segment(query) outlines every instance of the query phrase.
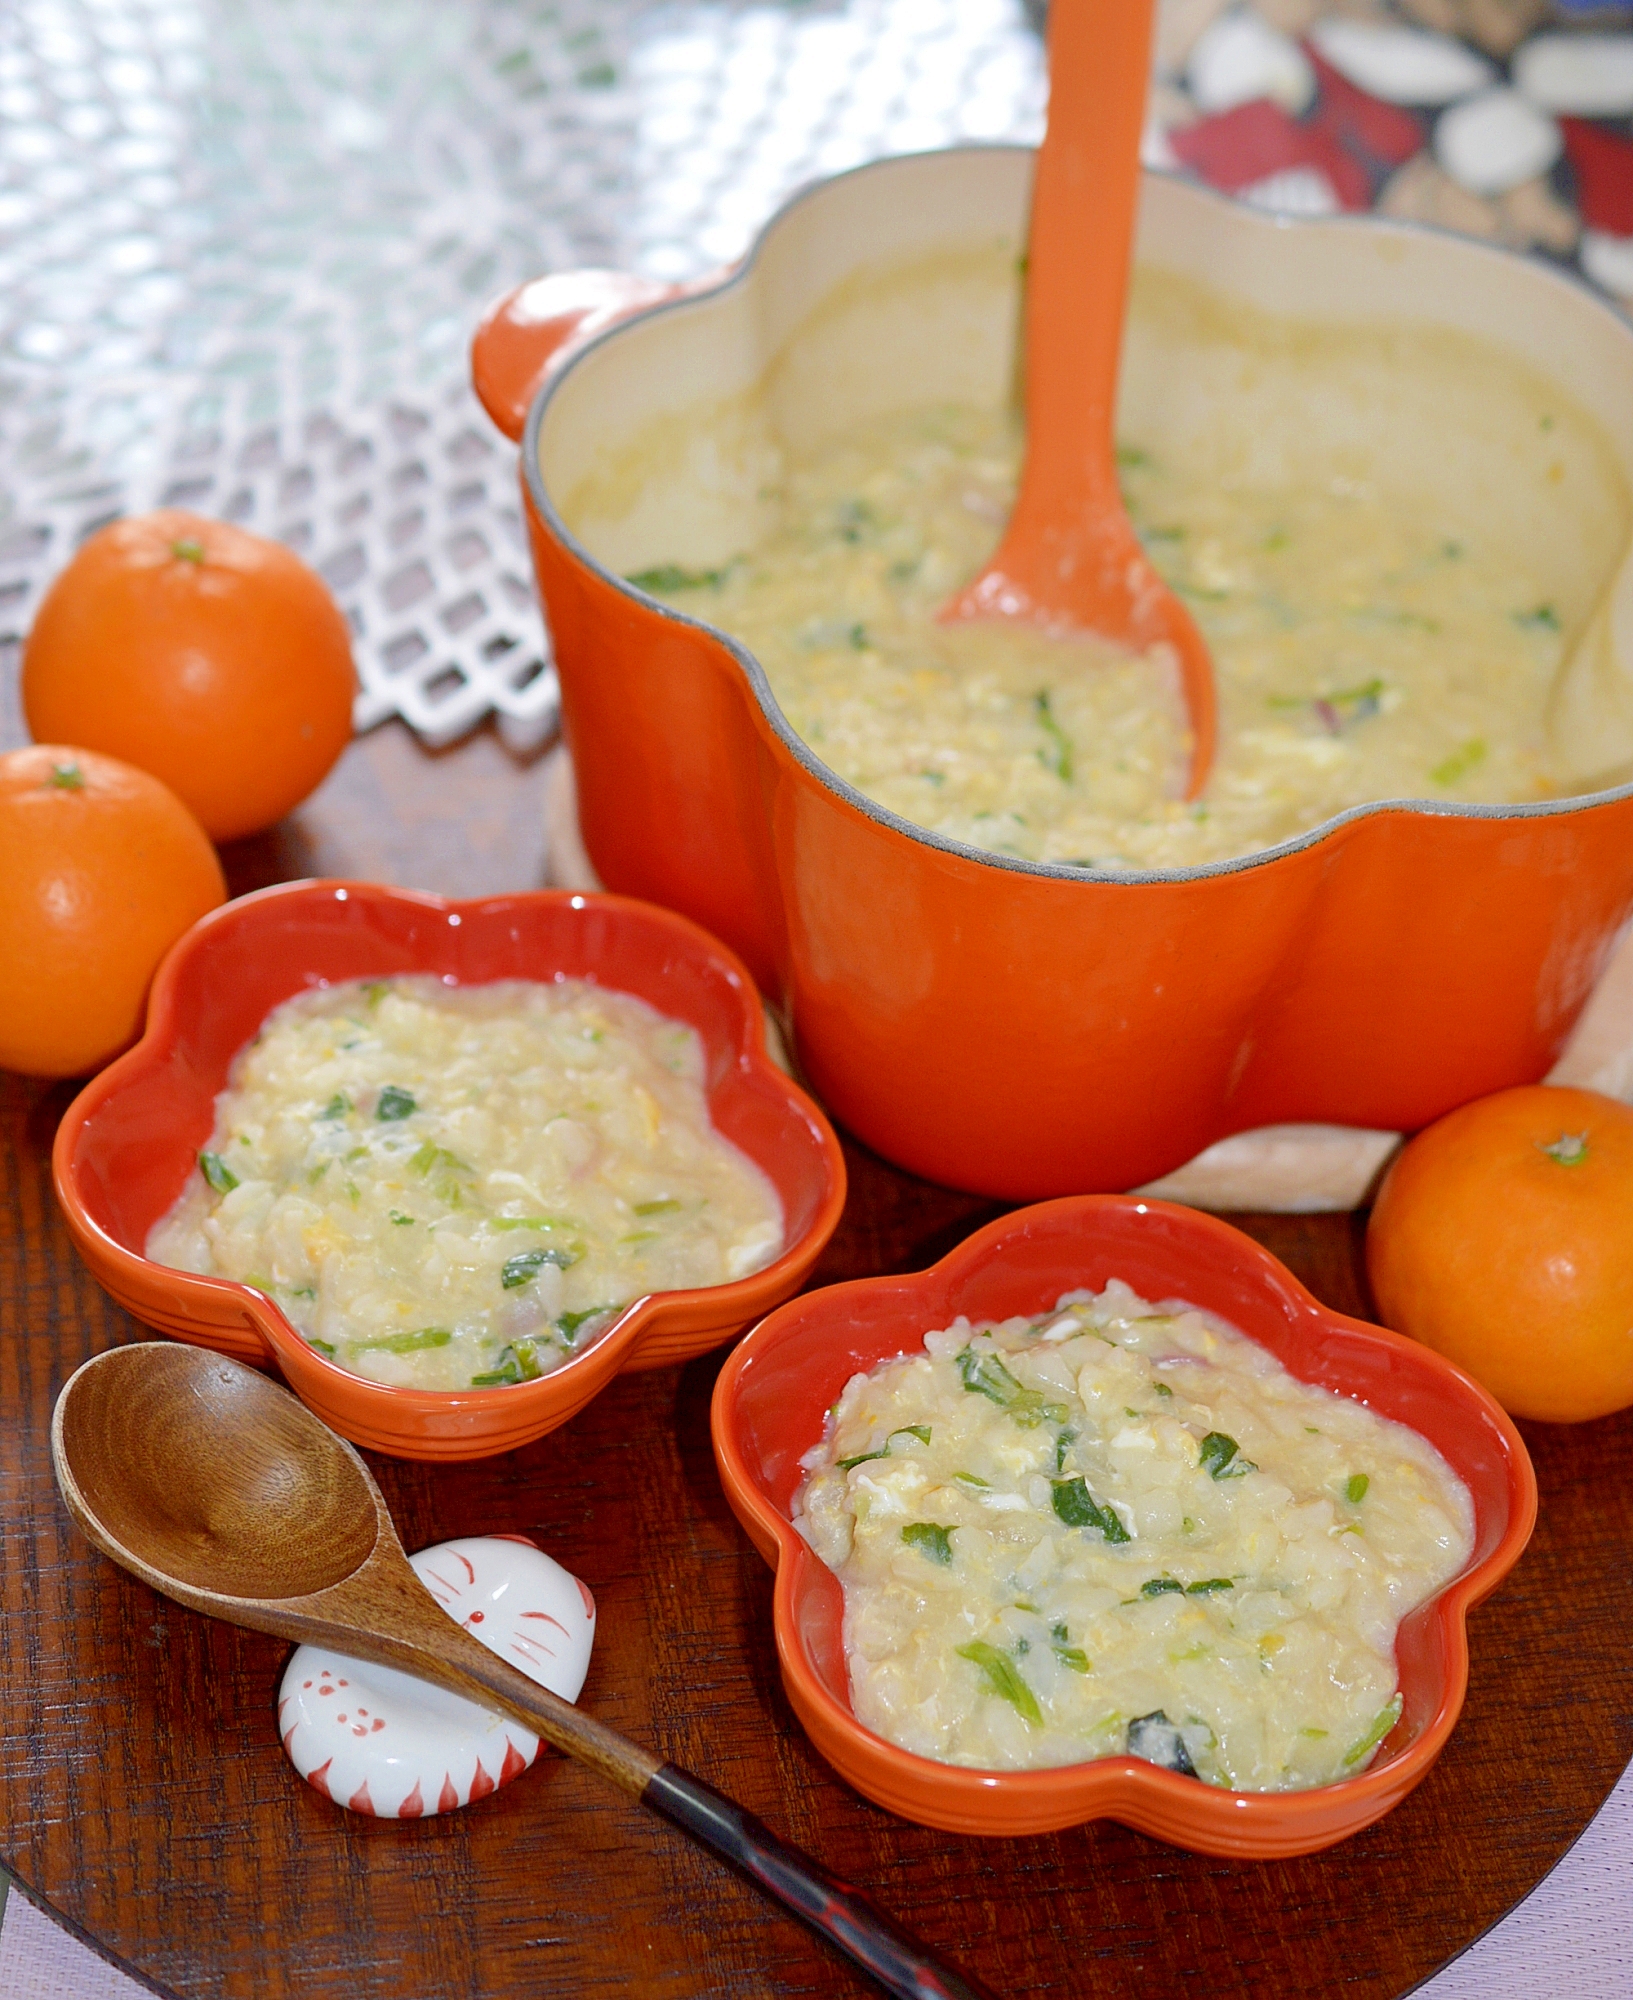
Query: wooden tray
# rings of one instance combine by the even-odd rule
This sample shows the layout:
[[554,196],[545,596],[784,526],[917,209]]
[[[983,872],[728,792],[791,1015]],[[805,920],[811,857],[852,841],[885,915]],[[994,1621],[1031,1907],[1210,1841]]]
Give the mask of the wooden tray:
[[[714,1473],[706,1420],[715,1359],[621,1380],[566,1429],[511,1457],[445,1470],[373,1461],[409,1547],[459,1534],[523,1531],[582,1571],[599,1599],[599,1643],[583,1699],[611,1723],[717,1783],[895,1910],[1005,1995],[1197,1993],[1400,1995],[1475,1938],[1551,1868],[1600,1805],[1633,1752],[1632,1414],[1573,1429],[1527,1426],[1543,1498],[1538,1534],[1516,1574],[1473,1619],[1470,1701],[1447,1751],[1420,1791],[1369,1833],[1310,1861],[1250,1865],[1186,1856],[1109,1823],[1013,1844],[958,1839],[895,1821],[845,1789],[810,1748],[783,1699],[771,1642],[770,1575],[729,1516]],[[711,1859],[576,1768],[553,1760],[472,1811],[410,1824],[363,1820],[330,1806],[296,1779],[278,1747],[272,1705],[285,1647],[184,1613],[90,1553],[57,1502],[46,1445],[51,1399],[75,1364],[141,1331],[94,1287],[69,1246],[49,1189],[49,1142],[72,1091],[0,1080],[0,1855],[26,1890],[124,1967],[174,1995],[440,2000],[440,1996],[850,1994],[875,1990]],[[236,890],[302,872],[357,873],[468,895],[540,880],[537,770],[511,764],[486,736],[432,759],[394,728],[358,743],[315,802],[277,834],[228,854]],[[921,1266],[998,1211],[994,1205],[914,1181],[851,1147],[852,1201],[818,1281]],[[1365,1313],[1356,1218],[1238,1217],[1337,1308]]]

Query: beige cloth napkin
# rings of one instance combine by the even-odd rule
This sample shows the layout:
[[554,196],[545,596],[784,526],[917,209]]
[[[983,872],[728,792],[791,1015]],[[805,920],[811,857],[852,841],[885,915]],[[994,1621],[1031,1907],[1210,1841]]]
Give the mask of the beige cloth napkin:
[[[1401,1139],[1400,1133],[1318,1124],[1288,1124],[1249,1130],[1218,1142],[1174,1172],[1138,1191],[1205,1209],[1298,1212],[1344,1211],[1362,1205]],[[1547,1081],[1594,1089],[1633,1103],[1633,928],[1628,927]],[[559,746],[546,761],[546,813],[549,879],[554,886],[586,891],[601,888],[579,835],[573,767],[565,746]],[[768,1013],[776,1053],[781,1040]]]

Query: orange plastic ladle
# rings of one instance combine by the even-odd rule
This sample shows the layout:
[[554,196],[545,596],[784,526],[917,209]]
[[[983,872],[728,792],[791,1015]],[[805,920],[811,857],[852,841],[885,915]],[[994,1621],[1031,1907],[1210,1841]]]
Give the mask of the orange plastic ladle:
[[1216,696],[1211,656],[1191,616],[1152,566],[1128,519],[1117,479],[1114,414],[1140,172],[1139,155],[1149,72],[1154,0],[1051,0],[1048,34],[1050,85],[1046,133],[1037,160],[1031,215],[1025,315],[1026,449],[1017,499],[1001,544],[984,569],[941,613],[949,621],[1001,618],[1086,631],[1139,651],[1165,644],[1177,657],[1193,735],[1186,798],[1199,796],[1213,763],[1216,733]]

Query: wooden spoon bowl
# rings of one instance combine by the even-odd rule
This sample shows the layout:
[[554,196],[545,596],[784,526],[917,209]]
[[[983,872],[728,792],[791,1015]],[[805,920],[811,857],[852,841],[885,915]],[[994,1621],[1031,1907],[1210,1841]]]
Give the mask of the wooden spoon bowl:
[[111,1349],[86,1362],[63,1387],[52,1416],[52,1460],[65,1505],[93,1545],[154,1588],[204,1614],[399,1669],[508,1714],[722,1856],[904,2000],[981,2000],[982,1988],[939,1964],[863,1895],[834,1878],[721,1793],[605,1727],[507,1664],[447,1616],[410,1566],[379,1490],[358,1453],[287,1392],[256,1371],[202,1349],[156,1341]]
[[[53,1442],[71,1511],[96,1544],[120,1561],[113,1545],[141,1555],[149,1567],[200,1593],[260,1599],[297,1598],[330,1589],[360,1569],[378,1544],[378,1525],[369,1475],[306,1410],[266,1376],[204,1351],[165,1342],[113,1349],[75,1377],[57,1404]],[[196,1450],[201,1433],[211,1440],[211,1460],[201,1465]]]

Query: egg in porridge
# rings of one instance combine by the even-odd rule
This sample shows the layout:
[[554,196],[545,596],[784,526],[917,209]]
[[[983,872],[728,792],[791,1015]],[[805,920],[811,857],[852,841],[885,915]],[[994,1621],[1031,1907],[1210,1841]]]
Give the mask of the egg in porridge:
[[1393,1646],[1400,1621],[1465,1567],[1474,1541],[1469,1491],[1426,1439],[1357,1402],[1297,1380],[1265,1349],[1217,1317],[1181,1303],[1151,1304],[1115,1280],[1102,1293],[1068,1292],[1050,1314],[976,1326],[962,1318],[845,1386],[795,1500],[794,1524],[841,1581],[852,1702],[859,1721],[902,1748],[946,1762],[989,1769],[1037,1769],[1127,1753],[1236,1791],[1284,1791],[1323,1785],[1364,1771],[1401,1713]]
[[266,1291],[310,1345],[349,1370],[378,1381],[436,1390],[500,1386],[536,1378],[562,1365],[644,1294],[728,1283],[770,1264],[784,1247],[781,1202],[766,1175],[710,1124],[699,1034],[634,997],[575,980],[498,982],[462,988],[428,975],[328,985],[282,1003],[235,1060],[196,1173],[148,1238],[147,1255],[173,1267],[232,1278]]

